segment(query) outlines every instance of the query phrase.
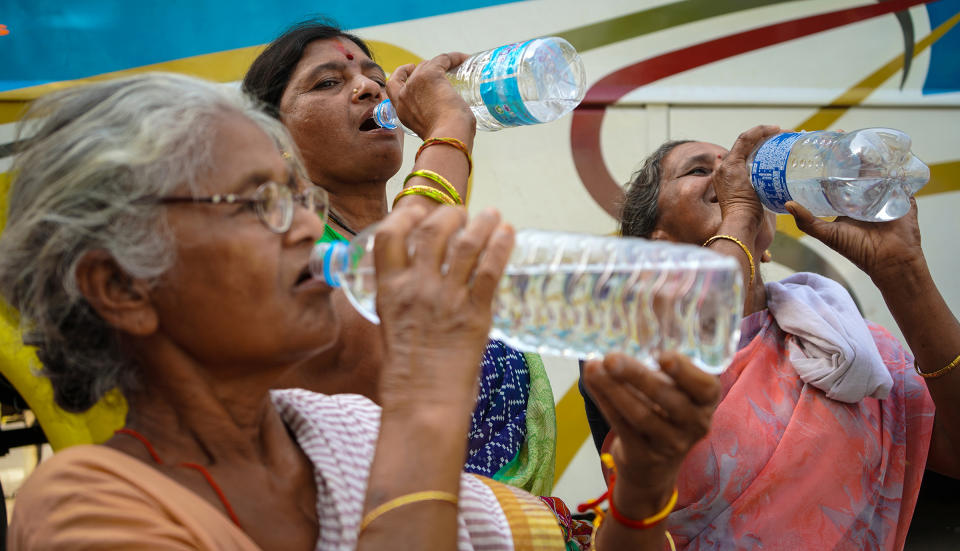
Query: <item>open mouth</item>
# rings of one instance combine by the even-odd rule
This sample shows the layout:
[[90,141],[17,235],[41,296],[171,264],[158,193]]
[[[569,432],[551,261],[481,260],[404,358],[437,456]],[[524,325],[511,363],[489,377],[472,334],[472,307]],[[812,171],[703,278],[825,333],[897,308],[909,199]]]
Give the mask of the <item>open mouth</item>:
[[363,123],[359,126],[359,130],[364,132],[369,131],[382,129],[375,121],[372,117],[371,117],[364,120]]
[[309,269],[309,265],[303,269],[303,270],[298,277],[295,283],[295,286],[298,286],[312,279],[312,275]]

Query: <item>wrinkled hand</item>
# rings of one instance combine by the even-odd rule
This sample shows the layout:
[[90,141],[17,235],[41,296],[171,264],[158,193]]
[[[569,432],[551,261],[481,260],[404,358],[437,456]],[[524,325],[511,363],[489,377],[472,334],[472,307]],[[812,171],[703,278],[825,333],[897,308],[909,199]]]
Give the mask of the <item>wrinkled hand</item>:
[[721,211],[722,218],[726,220],[731,217],[741,219],[747,227],[759,227],[764,215],[763,208],[752,186],[748,167],[746,165],[746,160],[755,147],[767,138],[780,132],[777,126],[764,125],[754,127],[740,134],[732,147],[723,159],[719,168],[713,172],[711,177]]
[[798,227],[806,233],[819,240],[851,261],[874,280],[894,280],[906,270],[911,270],[925,261],[921,247],[921,239],[917,215],[918,211],[915,198],[911,198],[911,208],[905,216],[889,222],[864,222],[840,216],[830,223],[815,217],[801,205],[792,201],[786,203],[786,208],[793,215]]
[[[679,354],[666,352],[660,357],[661,371],[655,371],[647,368],[637,360],[620,354],[609,355],[602,361],[587,362],[584,368],[584,380],[595,402],[616,435],[611,451],[617,466],[617,487],[628,484],[636,488],[651,488],[656,492],[663,485],[672,491],[680,465],[693,445],[707,434],[712,416],[718,402],[721,388],[718,378],[695,367],[689,359]],[[617,506],[622,509],[629,505],[618,501]]]
[[469,129],[471,133],[475,130],[476,122],[471,110],[445,77],[448,70],[459,65],[469,57],[465,54],[454,52],[440,55],[416,65],[410,64],[400,66],[392,74],[386,85],[387,93],[393,103],[403,124],[415,132],[422,138],[435,137],[440,126],[451,124]]
[[479,364],[492,322],[492,300],[513,245],[513,229],[500,221],[499,213],[491,209],[478,214],[468,224],[465,210],[458,208],[439,208],[426,215],[424,209],[418,206],[397,210],[378,225],[374,250],[377,284],[377,311],[381,321],[385,359],[381,378],[380,393],[382,406],[403,409],[425,405],[438,411],[461,412],[468,416],[474,405]]

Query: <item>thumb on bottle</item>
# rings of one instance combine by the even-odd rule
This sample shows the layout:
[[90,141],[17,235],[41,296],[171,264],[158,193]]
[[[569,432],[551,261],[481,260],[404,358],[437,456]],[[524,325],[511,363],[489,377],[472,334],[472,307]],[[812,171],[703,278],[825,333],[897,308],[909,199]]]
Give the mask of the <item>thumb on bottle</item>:
[[470,57],[469,55],[461,52],[449,52],[447,53],[439,55],[433,59],[435,60],[445,72],[460,65]]
[[794,201],[788,201],[784,206],[793,217],[798,228],[809,235],[819,239],[823,236],[827,223],[815,217],[805,207]]

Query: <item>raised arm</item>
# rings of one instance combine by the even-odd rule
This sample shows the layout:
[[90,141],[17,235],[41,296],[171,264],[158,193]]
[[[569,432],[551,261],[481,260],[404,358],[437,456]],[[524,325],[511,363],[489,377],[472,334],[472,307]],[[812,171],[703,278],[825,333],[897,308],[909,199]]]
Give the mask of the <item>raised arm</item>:
[[[374,250],[378,282],[377,311],[381,319],[385,359],[381,375],[380,394],[383,409],[380,431],[366,494],[364,515],[401,497],[427,492],[440,492],[437,496],[457,496],[467,449],[467,435],[476,398],[476,384],[481,356],[491,324],[492,297],[512,247],[513,232],[493,210],[480,213],[464,227],[464,209],[437,209],[425,218],[423,209],[413,206],[391,214],[378,228]],[[400,542],[405,549],[456,549],[457,540],[457,505],[443,499],[428,499],[393,508],[363,529],[357,546],[361,549],[392,549]]]
[[746,159],[755,147],[766,138],[779,132],[779,128],[775,126],[757,126],[740,134],[736,141],[722,161],[721,166],[711,175],[721,211],[722,221],[715,235],[727,237],[709,241],[709,248],[737,259],[741,264],[747,291],[745,295],[744,316],[765,307],[765,291],[759,277],[759,263],[764,250],[772,239],[773,226],[764,220],[769,216],[764,210],[751,184]]
[[[915,357],[920,372],[927,374],[926,383],[937,408],[927,467],[945,475],[960,479],[960,366],[955,365],[960,357],[960,324],[942,297],[931,276],[921,246],[916,201],[912,200],[911,210],[905,217],[889,222],[869,223],[843,218],[830,222],[818,219],[797,203],[787,203],[786,207],[794,216],[800,229],[821,241],[850,260],[868,275],[879,289],[889,309]],[[953,363],[956,369],[943,369]]]
[[[387,84],[387,93],[394,103],[401,121],[425,141],[426,147],[422,147],[411,173],[426,170],[439,175],[451,185],[464,203],[467,198],[474,136],[476,131],[476,121],[468,106],[446,78],[446,72],[466,60],[468,56],[462,53],[446,53],[417,65],[409,64],[398,67],[392,74]],[[443,203],[423,195],[413,194],[400,197],[396,206],[414,204],[433,209]],[[413,186],[429,186],[440,191],[444,186],[428,174],[413,176],[404,185],[404,190]]]

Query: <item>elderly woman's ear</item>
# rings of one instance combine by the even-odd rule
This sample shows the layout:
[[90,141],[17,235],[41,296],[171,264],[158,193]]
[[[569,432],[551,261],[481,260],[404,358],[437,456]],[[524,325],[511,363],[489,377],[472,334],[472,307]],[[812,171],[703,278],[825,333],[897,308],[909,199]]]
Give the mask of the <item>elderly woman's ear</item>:
[[78,263],[76,270],[76,279],[79,290],[91,306],[103,320],[117,329],[132,335],[145,336],[153,333],[157,328],[157,315],[150,298],[149,285],[145,280],[132,277],[121,268],[106,250],[94,250],[86,253]]

